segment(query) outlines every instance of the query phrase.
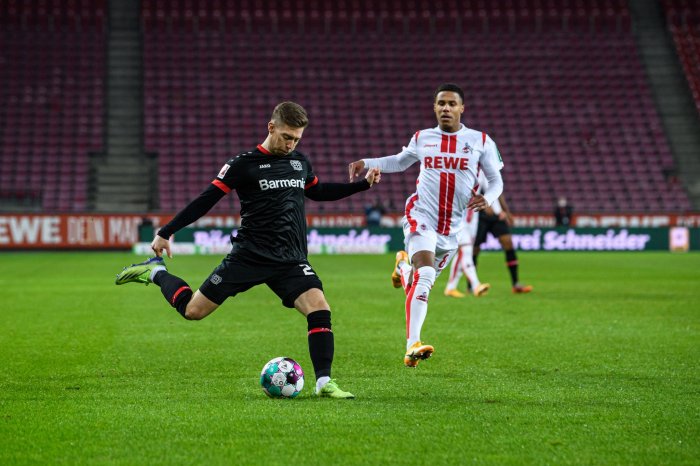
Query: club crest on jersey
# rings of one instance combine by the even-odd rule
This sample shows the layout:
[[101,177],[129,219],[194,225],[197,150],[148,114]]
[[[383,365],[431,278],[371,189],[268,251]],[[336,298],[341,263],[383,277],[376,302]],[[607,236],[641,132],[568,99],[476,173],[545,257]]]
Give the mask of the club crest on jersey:
[[290,160],[290,163],[293,169],[298,171],[302,171],[302,165],[300,161],[294,160]]
[[230,165],[229,164],[225,164],[221,169],[218,175],[217,174],[217,178],[223,179],[227,172],[230,167]]
[[463,148],[462,147],[462,152],[464,153],[468,153],[472,151],[472,147],[467,143],[469,142],[465,142],[465,144]]

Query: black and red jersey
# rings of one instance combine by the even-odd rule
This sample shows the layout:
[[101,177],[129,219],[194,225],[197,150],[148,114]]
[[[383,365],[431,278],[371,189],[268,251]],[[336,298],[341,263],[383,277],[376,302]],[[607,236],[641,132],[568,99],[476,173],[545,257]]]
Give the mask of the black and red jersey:
[[288,262],[303,260],[307,257],[305,202],[304,191],[318,182],[310,162],[301,152],[293,151],[285,156],[277,156],[269,153],[261,145],[252,150],[242,153],[230,159],[222,168],[212,183],[224,192],[235,190],[240,200],[241,227],[233,241],[239,244],[243,250],[254,254],[271,261]]
[[236,237],[232,239],[235,253],[243,255],[248,259],[265,263],[272,262],[288,263],[302,261],[307,258],[307,230],[305,210],[305,197],[320,201],[336,200],[369,188],[369,184],[364,180],[354,183],[319,183],[311,164],[304,154],[295,150],[284,156],[277,156],[270,153],[259,144],[255,149],[238,154],[227,161],[209,187],[157,233],[166,240],[172,234],[201,217],[226,194],[235,190],[240,200],[241,226]]

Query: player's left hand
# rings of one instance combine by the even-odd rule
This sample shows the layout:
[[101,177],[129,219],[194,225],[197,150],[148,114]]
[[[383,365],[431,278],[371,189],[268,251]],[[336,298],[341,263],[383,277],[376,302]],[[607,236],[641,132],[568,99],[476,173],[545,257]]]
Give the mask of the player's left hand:
[[467,208],[476,211],[480,211],[486,209],[488,205],[483,195],[474,193],[467,206]]
[[368,171],[365,177],[370,186],[370,188],[374,184],[379,183],[381,178],[381,173],[379,169],[377,168],[373,168],[369,170]]

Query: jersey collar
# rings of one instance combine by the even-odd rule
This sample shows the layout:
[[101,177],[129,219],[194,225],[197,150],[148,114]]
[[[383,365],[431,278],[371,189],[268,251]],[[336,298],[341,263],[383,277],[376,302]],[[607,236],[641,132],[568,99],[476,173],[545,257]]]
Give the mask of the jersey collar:
[[272,153],[270,152],[261,145],[263,144],[258,144],[257,147],[258,150],[264,154],[268,155],[272,155]]
[[441,129],[439,125],[434,128],[438,131],[443,134],[451,135],[455,135],[462,131],[466,128],[464,124],[462,123],[460,123],[460,128],[455,132],[449,133],[451,132],[446,132]]

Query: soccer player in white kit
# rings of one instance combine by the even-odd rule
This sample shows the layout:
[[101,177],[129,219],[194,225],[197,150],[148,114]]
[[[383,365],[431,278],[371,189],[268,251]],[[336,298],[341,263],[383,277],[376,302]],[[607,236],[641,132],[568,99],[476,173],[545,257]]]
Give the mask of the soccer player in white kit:
[[[449,277],[444,291],[444,295],[456,298],[463,298],[467,295],[458,290],[459,281],[463,275],[466,275],[470,285],[472,294],[476,297],[484,296],[490,289],[490,283],[480,283],[473,260],[473,248],[477,230],[479,218],[479,214],[469,209],[465,219],[466,225],[460,232],[457,237],[458,247],[457,254],[451,262],[449,273]],[[498,203],[497,199],[492,206],[492,208]],[[480,177],[484,174],[481,172]]]
[[[434,352],[433,346],[421,343],[420,333],[427,314],[429,293],[437,277],[457,250],[457,236],[465,224],[467,209],[481,211],[493,203],[503,191],[503,182],[500,173],[503,164],[495,144],[486,133],[467,128],[460,122],[464,109],[464,94],[461,88],[453,83],[440,85],[434,95],[434,110],[438,123],[437,127],[418,131],[400,153],[385,157],[364,159],[348,164],[351,181],[365,169],[375,168],[389,173],[403,171],[416,162],[420,162],[420,171],[415,192],[407,198],[403,223],[407,252],[399,251],[392,279],[395,287],[403,287],[406,294],[405,308],[406,314],[407,348],[404,358],[404,365],[415,368],[421,360],[429,358]],[[489,182],[489,188],[479,195],[473,191],[477,184],[478,174],[482,169]]]

